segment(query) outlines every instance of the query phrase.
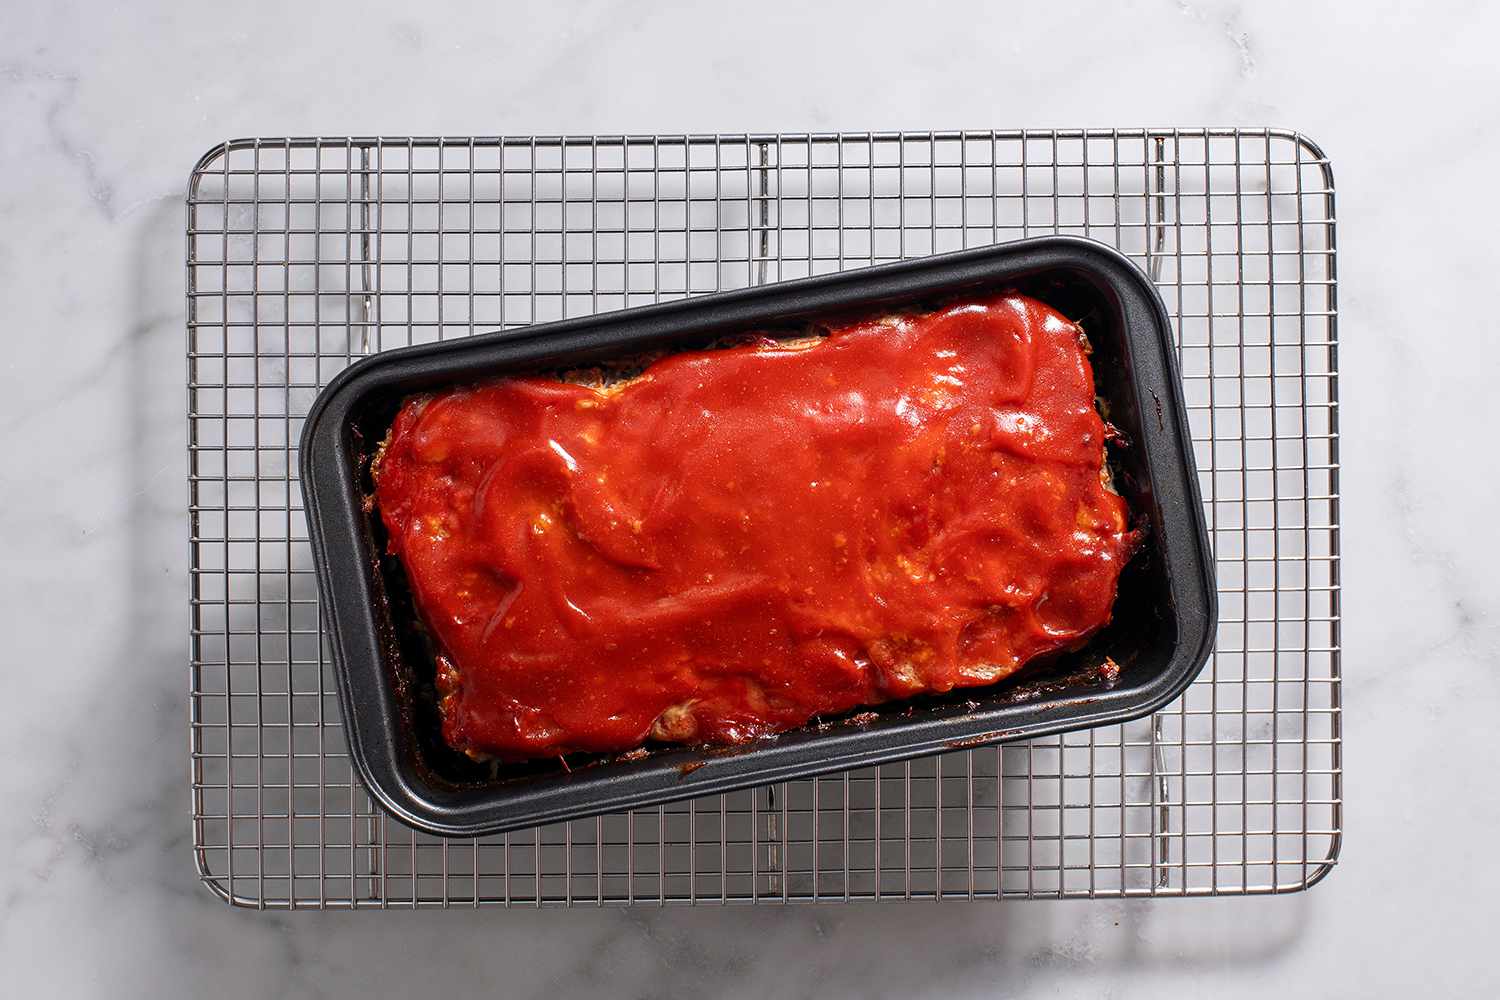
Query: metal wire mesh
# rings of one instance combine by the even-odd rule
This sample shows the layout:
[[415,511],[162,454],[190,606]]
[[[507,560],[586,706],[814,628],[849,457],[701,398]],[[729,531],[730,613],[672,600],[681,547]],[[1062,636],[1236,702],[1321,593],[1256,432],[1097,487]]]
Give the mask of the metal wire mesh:
[[[1341,837],[1335,247],[1333,180],[1323,153],[1301,135],[1273,130],[1112,130],[674,137],[240,140],[209,151],[192,174],[187,202],[188,425],[191,528],[191,767],[195,855],[203,881],[226,900],[244,906],[373,908],[463,904],[812,901],[849,899],[1185,895],[1290,891],[1310,885],[1334,863]],[[1148,270],[1172,312],[1218,569],[1221,620],[1214,659],[1182,699],[1149,721],[964,752],[472,841],[438,841],[384,817],[351,776],[319,614],[294,457],[302,419],[318,388],[357,357],[376,350],[1046,233],[1084,234],[1116,245]]]

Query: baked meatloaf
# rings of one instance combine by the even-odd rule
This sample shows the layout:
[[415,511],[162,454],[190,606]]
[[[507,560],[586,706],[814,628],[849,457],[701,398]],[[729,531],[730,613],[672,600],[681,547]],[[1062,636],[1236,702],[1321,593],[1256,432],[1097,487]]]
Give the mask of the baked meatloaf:
[[637,375],[584,383],[545,377],[510,377],[405,400],[373,465],[374,499],[437,655],[436,678],[445,740],[475,758],[511,760],[586,751],[624,751],[655,741],[732,745],[862,706],[996,682],[1043,655],[1078,646],[1109,620],[1119,575],[1135,544],[1124,501],[1110,489],[1086,340],[1078,326],[1035,299],[1008,293],[917,315],[892,315],[830,328],[820,336],[755,341],[661,357]]

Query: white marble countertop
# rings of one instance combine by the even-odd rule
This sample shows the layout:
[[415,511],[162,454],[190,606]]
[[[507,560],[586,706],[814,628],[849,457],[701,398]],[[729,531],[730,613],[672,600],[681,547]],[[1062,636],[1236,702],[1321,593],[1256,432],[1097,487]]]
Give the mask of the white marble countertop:
[[[335,995],[665,996],[1382,995],[1419,985],[1440,996],[1496,995],[1490,908],[1500,869],[1492,843],[1500,807],[1492,766],[1500,695],[1500,549],[1493,526],[1500,486],[1481,431],[1500,354],[1474,293],[1493,280],[1500,258],[1493,246],[1500,6],[1431,3],[1412,10],[1171,0],[1113,5],[1029,4],[1003,18],[996,3],[929,17],[910,4],[741,4],[711,12],[685,4],[351,4],[115,5],[13,1],[0,18],[0,278],[7,345],[0,353],[0,610],[10,682],[0,709],[0,982],[6,995],[296,996]],[[782,130],[1148,124],[1282,125],[1306,131],[1330,153],[1339,182],[1344,492],[1346,839],[1341,865],[1310,893],[1278,898],[1112,903],[927,904],[746,910],[269,915],[229,910],[197,885],[189,845],[186,733],[182,198],[189,166],[213,142],[240,135]]]

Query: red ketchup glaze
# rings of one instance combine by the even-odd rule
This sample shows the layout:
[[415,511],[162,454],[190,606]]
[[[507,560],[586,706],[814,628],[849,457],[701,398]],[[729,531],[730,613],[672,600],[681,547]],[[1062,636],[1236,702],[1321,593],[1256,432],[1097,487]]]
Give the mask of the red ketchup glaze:
[[1135,545],[1124,502],[1100,481],[1105,436],[1081,332],[1038,301],[1011,293],[921,316],[892,317],[840,326],[812,344],[771,342],[667,356],[634,380],[604,390],[538,377],[511,378],[408,400],[396,418],[375,474],[377,506],[440,655],[437,673],[446,741],[459,750],[508,759],[636,748],[648,739],[732,745],[863,705],[998,681],[1041,654],[1077,646],[1109,619],[1120,571]]

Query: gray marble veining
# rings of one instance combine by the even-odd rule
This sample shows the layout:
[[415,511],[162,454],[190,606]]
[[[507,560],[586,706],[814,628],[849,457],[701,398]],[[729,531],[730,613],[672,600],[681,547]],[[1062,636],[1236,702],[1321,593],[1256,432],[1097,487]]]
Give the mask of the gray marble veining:
[[[1491,768],[1500,691],[1500,546],[1489,528],[1500,494],[1484,441],[1498,351],[1476,299],[1494,279],[1495,66],[1491,50],[1500,12],[1483,4],[1323,10],[1302,3],[1140,2],[1104,10],[1069,4],[952,6],[942,16],[916,17],[910,5],[752,5],[710,12],[687,4],[425,5],[266,3],[216,11],[190,4],[17,3],[0,17],[0,277],[7,343],[0,355],[0,616],[8,642],[9,685],[0,713],[0,991],[10,995],[337,996],[356,992],[523,996],[884,996],[1384,994],[1417,983],[1440,995],[1494,995],[1487,913],[1500,868],[1489,845],[1500,811]],[[1304,896],[1247,900],[668,911],[266,915],[229,911],[195,884],[187,823],[182,257],[182,191],[190,164],[211,144],[234,135],[1066,126],[1157,123],[1280,125],[1304,129],[1328,150],[1339,178],[1347,779],[1346,851],[1331,879]]]

